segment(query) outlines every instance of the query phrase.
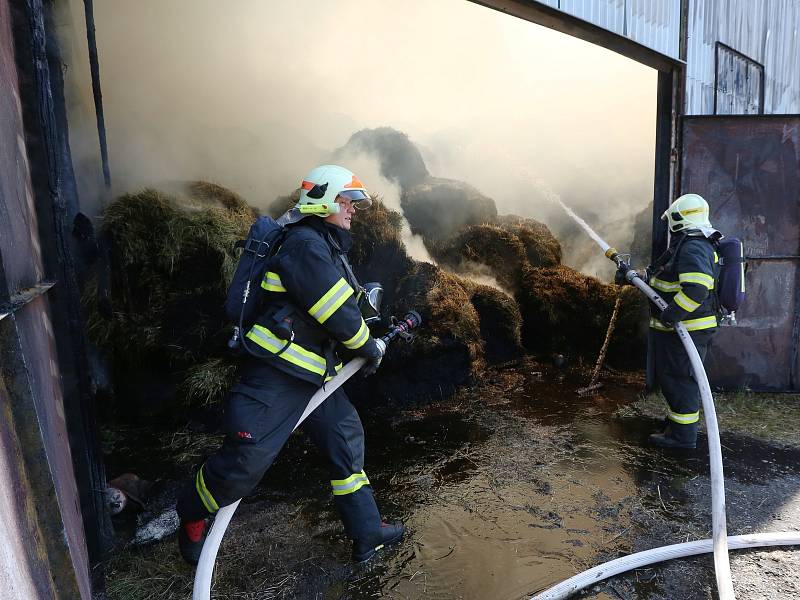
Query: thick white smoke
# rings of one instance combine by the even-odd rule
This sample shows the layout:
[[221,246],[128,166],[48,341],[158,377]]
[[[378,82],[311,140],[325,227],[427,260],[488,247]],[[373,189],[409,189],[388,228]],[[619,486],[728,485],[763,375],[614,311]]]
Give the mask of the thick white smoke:
[[[608,51],[464,0],[408,0],[400,5],[386,1],[334,0],[299,0],[295,2],[184,0],[105,0],[94,5],[111,164],[115,195],[167,180],[208,179],[232,187],[258,206],[294,189],[303,173],[331,156],[357,129],[391,125],[420,146],[431,174],[466,181],[496,200],[499,212],[533,217],[548,223],[559,236],[561,219],[531,179],[542,181],[595,226],[632,216],[652,198],[656,72]],[[62,18],[74,20],[77,32],[66,52],[73,146],[86,206],[99,194],[90,184],[96,180],[97,148],[92,109],[84,36],[83,2],[71,0]],[[360,175],[369,188],[392,200],[396,195],[386,182]],[[626,239],[608,239],[610,243],[624,248]]]

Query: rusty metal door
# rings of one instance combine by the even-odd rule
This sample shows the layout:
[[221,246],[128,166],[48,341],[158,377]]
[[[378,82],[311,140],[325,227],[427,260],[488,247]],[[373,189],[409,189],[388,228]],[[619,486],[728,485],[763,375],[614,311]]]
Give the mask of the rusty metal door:
[[700,193],[710,202],[712,224],[724,234],[742,239],[748,259],[746,300],[736,315],[738,325],[720,327],[706,366],[712,386],[723,389],[786,390],[797,391],[800,387],[800,365],[798,351],[800,332],[800,153],[800,115],[771,115],[766,116],[684,117],[681,187],[683,193]]

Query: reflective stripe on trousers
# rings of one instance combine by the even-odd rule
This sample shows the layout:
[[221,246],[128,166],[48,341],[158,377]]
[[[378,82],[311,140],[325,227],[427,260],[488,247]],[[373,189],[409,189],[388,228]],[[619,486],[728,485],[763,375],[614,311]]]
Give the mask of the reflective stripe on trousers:
[[668,419],[678,424],[685,425],[691,424],[695,423],[699,421],[699,411],[691,413],[686,413],[682,414],[669,411],[667,415]]
[[370,483],[363,469],[360,473],[356,473],[343,480],[331,480],[332,492],[335,496],[351,494],[360,489],[365,485]]

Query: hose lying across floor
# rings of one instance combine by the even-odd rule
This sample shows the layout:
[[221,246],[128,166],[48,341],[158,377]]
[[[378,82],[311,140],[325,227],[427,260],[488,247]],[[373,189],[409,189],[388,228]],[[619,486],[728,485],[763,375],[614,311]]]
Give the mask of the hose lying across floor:
[[[713,551],[716,581],[720,600],[735,600],[727,547],[736,548],[800,544],[800,532],[768,533],[728,537],[726,530],[726,517],[723,470],[719,432],[715,409],[709,383],[700,357],[690,336],[682,323],[676,323],[674,329],[684,345],[690,360],[694,377],[699,386],[708,438],[712,502],[712,539],[673,545],[649,550],[613,560],[577,575],[535,596],[532,600],[552,600],[563,599],[603,579],[640,567],[665,560]],[[638,273],[623,262],[622,256],[597,235],[589,226],[558,198],[553,198],[567,213],[601,248],[607,257],[621,267],[628,267],[626,278],[662,310],[668,306],[663,299],[641,279]]]
[[[712,552],[712,539],[670,545],[644,551],[613,560],[583,572],[564,581],[535,596],[533,600],[563,600],[584,589],[605,579],[631,570],[667,560]],[[740,549],[773,546],[800,545],[800,532],[783,532],[781,533],[762,533],[727,537],[727,544],[730,549]]]

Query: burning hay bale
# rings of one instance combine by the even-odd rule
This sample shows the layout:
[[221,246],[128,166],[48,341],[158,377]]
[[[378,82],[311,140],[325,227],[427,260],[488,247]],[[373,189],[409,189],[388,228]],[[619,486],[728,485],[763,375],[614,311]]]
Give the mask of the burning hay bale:
[[[488,275],[493,276],[505,289],[518,290],[520,278],[525,268],[532,267],[552,267],[560,264],[560,245],[546,226],[534,220],[513,216],[500,216],[495,223],[468,226],[445,241],[431,244],[432,253],[444,265],[458,273]],[[480,270],[479,266],[486,266]]]
[[466,226],[493,221],[498,214],[494,201],[466,183],[454,180],[430,177],[421,183],[409,188],[403,188],[401,199],[401,206],[413,232],[422,235],[428,241],[444,240]]
[[633,287],[618,288],[564,266],[547,268],[528,267],[524,270],[516,297],[523,317],[522,334],[522,343],[529,350],[541,353],[561,352],[588,357],[596,356],[605,335],[617,294],[622,293],[622,302],[613,340],[609,352],[610,360],[622,366],[628,366],[644,353],[635,348],[636,340],[641,340],[641,316],[643,297]]
[[520,335],[521,319],[514,300],[501,291],[463,279],[428,263],[416,262],[409,257],[400,238],[401,216],[377,200],[369,210],[359,212],[353,223],[354,245],[350,254],[358,279],[381,281],[385,286],[384,318],[390,315],[401,316],[411,309],[420,311],[425,323],[412,347],[400,343],[388,355],[375,380],[379,390],[396,399],[401,388],[408,397],[419,398],[449,392],[470,379],[482,366],[484,357],[491,361],[505,360],[520,350]]
[[[432,245],[434,256],[444,265],[459,273],[478,273],[482,275],[488,274],[495,278],[504,288],[512,290],[516,290],[523,265],[527,265],[527,258],[524,243],[513,233],[497,225],[483,224],[469,226],[440,244]],[[477,268],[480,264],[488,267],[488,272]]]
[[184,402],[217,400],[233,377],[235,367],[224,352],[230,331],[223,314],[222,305],[237,260],[233,244],[246,234],[254,213],[238,196],[220,186],[198,182],[188,185],[185,196],[169,196],[151,189],[123,196],[108,206],[103,215],[103,226],[110,235],[112,256],[110,295],[112,312],[104,315],[90,289],[86,294],[89,316],[89,333],[92,339],[111,359],[118,395],[146,393],[154,407],[166,408],[178,388]]
[[335,153],[336,158],[352,153],[363,153],[374,156],[378,159],[380,166],[380,172],[383,177],[398,184],[403,188],[411,187],[424,181],[430,176],[419,149],[410,140],[406,134],[389,127],[380,127],[373,129],[363,129],[352,135],[346,144]]
[[[182,419],[188,406],[206,405],[222,399],[235,378],[238,363],[226,349],[231,330],[221,308],[238,257],[233,244],[244,237],[256,213],[240,197],[220,186],[197,182],[182,189],[181,195],[170,196],[151,189],[123,196],[107,207],[103,223],[112,241],[111,314],[102,311],[93,292],[86,295],[92,340],[110,357],[119,407],[129,407],[132,413],[170,412]],[[484,356],[490,361],[504,360],[519,349],[520,316],[512,299],[501,292],[463,279],[428,263],[417,263],[409,257],[401,239],[401,216],[376,199],[371,209],[359,212],[353,224],[354,244],[349,256],[360,281],[381,281],[385,288],[383,316],[401,316],[412,308],[421,312],[426,321],[413,347],[398,343],[374,378],[354,385],[357,395],[374,397],[375,392],[402,401],[411,398],[430,398],[451,392],[482,368]],[[293,203],[291,195],[277,199],[273,207],[279,213]]]
[[524,247],[527,260],[531,267],[553,267],[561,264],[562,256],[561,246],[559,242],[546,225],[534,219],[521,217],[514,215],[501,215],[496,218],[496,223],[503,228],[518,237]]
[[249,205],[243,198],[233,191],[221,185],[215,183],[203,181],[192,181],[185,184],[185,191],[189,196],[206,203],[210,206],[219,205],[226,209],[233,214],[241,214],[244,218],[255,219],[258,215],[258,211]]
[[481,337],[484,342],[483,349],[486,360],[491,363],[508,361],[519,357],[524,352],[521,342],[521,334],[522,316],[517,302],[506,293],[491,286],[465,281],[461,283],[470,294],[470,301],[478,314]]
[[470,296],[463,286],[461,279],[430,264],[416,262],[395,287],[394,294],[396,301],[383,312],[401,316],[411,309],[417,310],[423,318],[424,324],[420,329],[413,344],[397,343],[387,355],[373,382],[355,379],[347,390],[356,397],[382,396],[396,400],[404,398],[417,400],[432,399],[450,395],[458,387],[469,382],[473,376],[483,365],[483,345],[478,314],[470,301]]

